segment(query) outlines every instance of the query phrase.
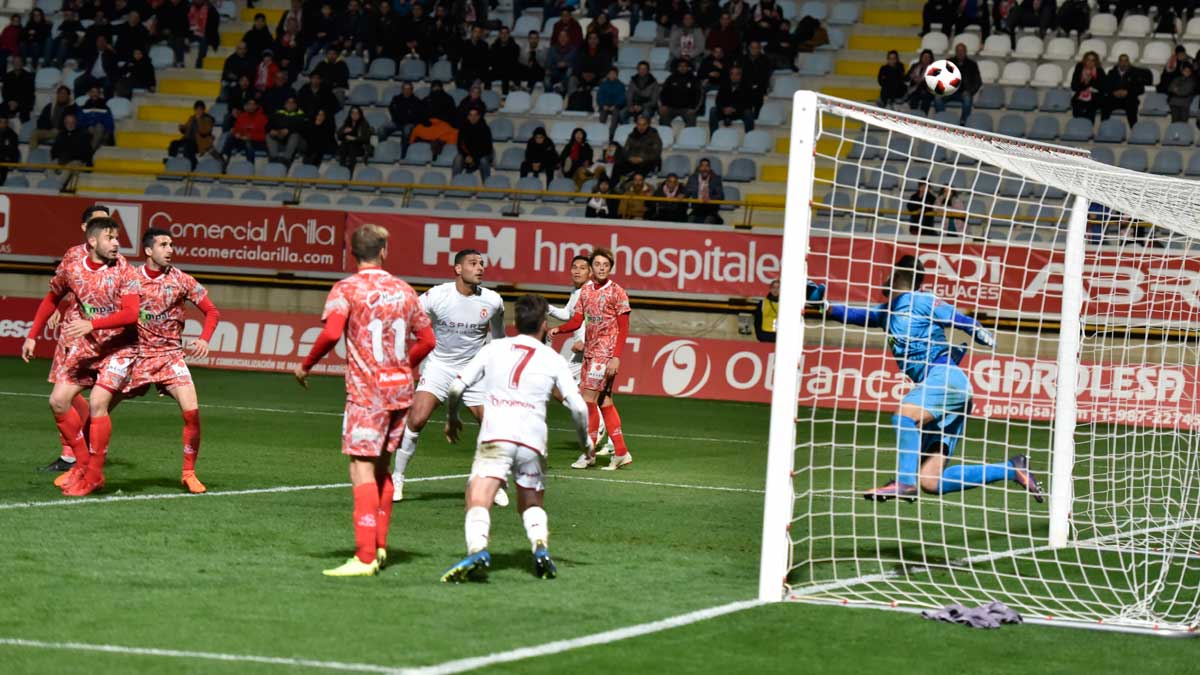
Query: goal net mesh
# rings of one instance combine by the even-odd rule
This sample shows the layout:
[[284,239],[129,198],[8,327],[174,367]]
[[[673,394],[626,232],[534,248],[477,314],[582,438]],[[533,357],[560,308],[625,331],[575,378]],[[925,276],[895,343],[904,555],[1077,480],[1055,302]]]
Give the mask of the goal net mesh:
[[[1089,150],[1032,143],[821,96],[819,106],[806,278],[825,285],[829,303],[864,308],[881,304],[897,259],[912,254],[925,274],[923,289],[996,333],[995,348],[976,346],[968,332],[945,328],[950,346],[970,345],[958,365],[969,384],[969,402],[958,408],[932,393],[921,409],[942,407],[921,430],[921,483],[936,460],[956,469],[945,479],[936,473],[915,500],[868,501],[863,494],[898,478],[898,405],[915,387],[892,355],[886,329],[842,323],[811,307],[806,311],[800,374],[786,599],[917,609],[1001,601],[1034,620],[1187,632],[1200,624],[1200,421],[1197,335],[1200,313],[1200,191],[1195,182],[1123,170],[1091,158]],[[1079,340],[1075,420],[1056,420],[1055,401],[1062,333],[1067,235],[1073,209],[1087,209]],[[1051,481],[1054,435],[1074,429],[1074,457],[1069,480]],[[1050,495],[1068,490],[1067,545],[1050,546]],[[1048,496],[1043,504],[1015,480],[1009,460],[1023,455]],[[965,426],[947,423],[965,408]]]

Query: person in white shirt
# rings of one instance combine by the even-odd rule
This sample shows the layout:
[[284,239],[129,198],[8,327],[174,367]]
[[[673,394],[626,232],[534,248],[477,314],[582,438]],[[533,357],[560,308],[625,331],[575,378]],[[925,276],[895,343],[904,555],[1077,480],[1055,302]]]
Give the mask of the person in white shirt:
[[581,450],[590,451],[586,405],[565,361],[546,344],[548,303],[540,295],[525,295],[515,303],[518,336],[494,341],[482,348],[455,380],[448,391],[446,433],[449,442],[456,443],[462,429],[458,411],[466,390],[474,386],[484,399],[484,411],[466,495],[465,531],[468,555],[441,575],[443,583],[485,579],[491,560],[488,548],[490,529],[490,507],[511,470],[517,486],[517,503],[533,553],[533,571],[538,578],[551,579],[558,573],[548,551],[548,517],[543,507],[547,453],[546,403],[557,391],[570,409]]
[[[424,361],[411,408],[408,413],[401,446],[397,452],[392,476],[395,487],[393,501],[401,501],[405,470],[415,451],[419,436],[434,409],[445,400],[456,375],[491,338],[503,338],[505,334],[502,297],[498,294],[481,286],[485,270],[484,258],[478,250],[467,249],[456,253],[454,260],[455,280],[435,286],[420,296],[421,305],[431,320],[436,340],[436,348]],[[483,396],[474,390],[465,392],[464,401],[478,420],[483,416]],[[507,498],[501,496],[501,505],[507,504]]]
[[[561,307],[549,306],[548,315],[560,321],[568,321],[574,316],[582,287],[591,280],[590,256],[580,254],[573,258],[570,272],[574,289],[565,306]],[[564,341],[560,354],[567,361],[576,384],[580,382],[583,360],[586,322]],[[605,441],[595,455],[599,457],[611,456],[613,450],[612,438],[608,438],[602,420],[598,432]]]

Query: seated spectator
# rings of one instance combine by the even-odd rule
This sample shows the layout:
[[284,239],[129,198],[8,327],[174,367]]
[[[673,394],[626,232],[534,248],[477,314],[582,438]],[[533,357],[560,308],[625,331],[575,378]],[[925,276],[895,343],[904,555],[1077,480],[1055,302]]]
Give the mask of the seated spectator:
[[[792,38],[793,43],[798,52],[811,53],[820,47],[830,43],[828,31],[819,20],[811,16],[804,16],[797,23]],[[791,63],[795,71],[795,61],[793,56]]]
[[494,149],[491,131],[477,110],[470,110],[466,122],[458,131],[458,153],[453,162],[452,175],[478,170],[482,181],[486,182],[491,173],[491,166],[494,155]]
[[492,80],[499,80],[503,94],[507,95],[510,91],[510,85],[521,81],[520,47],[512,38],[508,27],[502,26],[499,31],[499,35],[489,48],[488,66],[489,70],[485,80],[485,86],[490,89]]
[[723,49],[717,46],[701,63],[699,73],[703,92],[706,96],[710,91],[718,90],[727,82],[729,65],[725,58]]
[[272,83],[260,97],[260,103],[268,117],[283,107],[288,97],[296,96],[296,91],[289,85],[286,71],[280,69],[274,72],[274,79]]
[[1130,128],[1137,122],[1140,98],[1151,78],[1149,72],[1133,66],[1127,54],[1119,54],[1118,64],[1108,72],[1103,88],[1107,94],[1103,100],[1101,112],[1102,119],[1108,119],[1114,110],[1124,110]]
[[921,36],[931,32],[931,26],[935,23],[940,24],[941,30],[947,37],[951,37],[953,33],[953,28],[957,18],[957,13],[961,0],[926,0],[922,10],[922,23]]
[[100,86],[106,97],[111,96],[119,73],[117,56],[114,50],[110,47],[107,36],[101,35],[96,38],[96,52],[80,66],[80,76],[75,80],[74,89],[77,96],[81,95],[94,86]]
[[[164,42],[174,51],[174,67],[183,67],[187,48],[187,40],[190,30],[188,24],[188,5],[182,0],[165,0],[153,8],[152,20],[150,23],[152,27],[152,39],[155,43]],[[84,44],[93,44],[88,39]]]
[[178,126],[182,138],[171,141],[168,147],[168,156],[181,156],[187,158],[194,170],[199,157],[214,154],[214,133],[215,121],[212,116],[208,114],[205,103],[201,101],[195,101],[193,108],[193,114],[183,123]]
[[[331,117],[338,112],[341,106],[338,100],[331,90],[324,83],[322,76],[318,73],[314,73],[309,76],[309,82],[298,92],[298,101],[301,109],[309,119],[314,119],[318,110],[324,110]],[[231,109],[234,102],[230,101]]]
[[1094,122],[1102,100],[1104,96],[1104,74],[1097,53],[1089,50],[1075,67],[1072,75],[1071,88],[1073,92],[1072,101],[1072,113],[1074,117],[1087,119]]
[[[205,58],[210,48],[214,49],[218,47],[220,42],[219,26],[220,18],[218,11],[208,0],[193,0],[188,10],[187,17],[189,30],[184,41],[185,52],[187,43],[195,43],[198,48],[195,68],[203,68]],[[176,53],[177,64],[183,64],[183,54]]]
[[625,154],[625,164],[617,167],[612,180],[616,181],[634,171],[640,172],[644,175],[655,172],[661,166],[662,140],[656,128],[650,126],[648,117],[643,116],[638,118],[636,125],[626,140],[624,148]]
[[382,136],[389,132],[393,131],[401,135],[402,157],[406,156],[410,142],[410,138],[414,128],[428,116],[428,111],[423,101],[415,96],[412,82],[405,82],[401,87],[401,93],[393,97],[389,104],[390,126],[385,126]]
[[683,200],[687,197],[683,186],[676,173],[670,173],[654,192],[654,196],[672,200],[651,202],[651,219],[668,222],[685,222],[687,218],[688,203]]
[[[1020,28],[1036,28],[1038,37],[1045,39],[1046,33],[1055,30],[1056,20],[1055,12],[1057,4],[1051,0],[1022,0],[1020,4]],[[1015,50],[1015,41],[1012,46]]]
[[370,155],[372,148],[370,141],[373,134],[373,130],[367,121],[362,109],[358,106],[352,106],[337,133],[338,147],[338,162],[352,172],[359,160],[365,161]]
[[257,64],[250,60],[245,42],[239,42],[234,51],[226,58],[222,70],[221,78],[223,90],[222,97],[226,96],[227,92],[235,88],[242,77],[253,78]]
[[723,6],[723,11],[730,15],[734,26],[744,35],[748,28],[752,20],[753,14],[753,10],[749,2],[745,0],[730,0]]
[[926,181],[920,181],[914,193],[907,198],[906,209],[910,221],[909,234],[915,236],[922,236],[925,231],[934,232],[933,228],[935,212],[934,206],[938,195],[930,187]]
[[611,178],[615,181],[616,171],[617,167],[625,165],[626,161],[624,151],[619,144],[614,141],[610,141],[602,152],[601,155],[593,164],[592,172],[594,177],[606,176]]
[[[654,188],[646,181],[643,173],[639,170],[633,172],[632,178],[625,183],[622,194],[632,197],[638,197],[653,196]],[[639,220],[644,219],[647,211],[647,202],[643,199],[621,199],[618,209],[619,216],[623,219]]]
[[78,18],[77,12],[70,8],[63,8],[63,20],[56,25],[49,47],[49,55],[46,61],[46,65],[62,68],[68,58],[74,59],[78,61],[83,37],[86,31],[82,23]]
[[525,49],[521,52],[518,75],[521,82],[525,83],[527,89],[532,92],[536,83],[544,83],[546,79],[546,51],[540,47],[540,37],[538,31],[530,31]]
[[611,183],[607,177],[601,177],[597,181],[592,194],[585,205],[585,218],[617,218],[620,207],[617,200],[607,196],[612,194]]
[[746,132],[754,131],[755,119],[753,100],[753,94],[744,82],[741,69],[736,66],[730,69],[729,80],[718,92],[709,120],[710,134],[715,133],[719,125],[729,127],[734,121],[742,120]]
[[623,18],[628,20],[631,30],[635,29],[641,18],[642,7],[639,2],[632,0],[613,0],[604,11],[608,16],[610,20],[614,19]]
[[776,339],[780,284],[779,280],[773,280],[769,285],[767,294],[756,304],[753,314],[754,318],[754,330],[758,341],[774,343]]
[[[962,200],[951,187],[946,186],[941,189],[934,202],[933,207],[940,217],[941,229],[932,233],[935,236],[946,234],[961,234],[965,231],[964,204]],[[930,232],[923,232],[924,235],[929,236]]]
[[1185,61],[1191,61],[1191,57],[1187,55],[1186,48],[1182,45],[1177,45],[1174,51],[1165,64],[1156,87],[1156,92],[1167,94],[1172,81],[1179,76],[1181,63]]
[[660,84],[650,72],[648,61],[640,61],[637,66],[637,71],[628,84],[626,91],[626,106],[620,114],[620,123],[626,123],[641,116],[652,117],[658,112],[659,102]]
[[482,90],[478,84],[473,84],[470,88],[467,96],[462,99],[457,108],[455,119],[456,125],[461,128],[461,125],[466,123],[469,112],[473,110],[478,112],[481,119],[486,117],[487,107],[481,97]]
[[1016,43],[1016,33],[1022,26],[1020,0],[994,0],[992,10],[992,23],[997,33],[1007,33],[1010,38],[1011,48],[1015,49]]
[[1179,62],[1179,76],[1172,79],[1169,84],[1167,93],[1171,119],[1172,122],[1189,122],[1192,101],[1197,92],[1198,88],[1192,62],[1189,60]]
[[931,50],[925,49],[920,53],[918,61],[910,67],[905,78],[908,93],[906,99],[911,110],[918,110],[927,115],[933,103],[934,96],[929,90],[924,79],[924,73],[935,59]]
[[734,24],[732,18],[728,12],[722,12],[719,18],[717,26],[708,32],[705,42],[705,51],[712,52],[718,47],[722,49],[723,53],[732,57],[740,54],[742,37],[741,32]]
[[24,68],[23,58],[15,55],[11,60],[11,67],[0,79],[0,117],[10,118],[17,117],[22,122],[26,122],[30,119],[35,101],[35,78],[33,74]]
[[265,93],[269,89],[275,84],[280,69],[274,60],[274,56],[272,50],[267,50],[263,52],[261,61],[256,68],[253,83],[258,96],[261,98]]
[[618,121],[622,116],[627,102],[626,85],[622,84],[618,78],[618,69],[614,67],[608,70],[606,77],[597,88],[596,97],[596,103],[598,108],[600,123],[609,125],[609,136],[611,137],[615,131]]
[[550,39],[551,44],[557,45],[560,44],[559,36],[565,33],[567,36],[567,43],[577,49],[582,47],[584,43],[584,34],[581,25],[574,17],[570,9],[565,7],[561,9],[560,18],[552,27]]
[[990,34],[990,18],[988,14],[987,0],[963,0],[959,5],[954,24],[954,34],[962,34],[970,24],[980,26],[981,37],[984,41]]
[[273,46],[274,39],[267,25],[265,14],[259,13],[254,16],[252,27],[244,33],[241,42],[247,46],[247,55],[251,62],[257,64],[262,59],[262,54]]
[[370,16],[367,48],[369,59],[384,57],[398,60],[399,54],[398,45],[404,41],[394,39],[399,35],[400,23],[400,18],[390,2],[380,2],[376,11]]
[[370,39],[370,21],[367,15],[363,11],[359,0],[349,0],[341,14],[340,19],[339,37],[340,41],[339,46],[342,52],[363,57],[367,56],[367,49]]
[[431,82],[431,88],[424,101],[430,116],[457,127],[458,117],[453,97],[446,93],[441,82],[435,80]]
[[99,86],[94,86],[88,90],[87,98],[84,103],[80,105],[80,111],[77,116],[78,126],[91,134],[93,151],[97,150],[104,144],[110,144],[114,141],[115,127],[115,121],[104,96]]
[[593,158],[593,151],[585,130],[577,127],[573,131],[570,139],[564,146],[559,157],[559,164],[562,168],[563,177],[574,179],[577,172],[583,169],[589,169]]
[[588,37],[592,35],[598,35],[600,48],[606,51],[614,58],[618,51],[619,47],[619,32],[616,27],[612,24],[608,15],[603,13],[598,13],[592,20],[587,29],[585,37],[585,44]]
[[559,32],[556,40],[548,50],[545,63],[548,76],[547,88],[564,95],[570,79],[575,70],[578,57],[579,48],[571,44],[569,34],[565,32]]
[[905,71],[899,60],[899,56],[897,50],[890,50],[887,55],[885,64],[880,67],[877,77],[877,81],[880,86],[880,95],[878,103],[880,107],[890,108],[895,104],[905,99],[908,93],[908,89],[905,79]]
[[700,84],[692,74],[690,62],[682,58],[677,64],[676,71],[669,76],[662,86],[659,99],[660,124],[669,125],[676,116],[683,118],[687,126],[695,126],[698,111],[704,99]]
[[484,81],[489,77],[490,69],[490,49],[484,38],[484,29],[480,26],[476,25],[471,27],[468,38],[464,41],[458,55],[459,59],[455,80],[458,88],[463,89],[468,88],[478,81]]
[[315,55],[331,48],[338,52],[337,45],[340,41],[340,23],[334,15],[332,6],[327,2],[321,5],[319,13],[313,20],[311,29],[313,38],[305,56],[306,63]]
[[135,49],[130,60],[118,66],[118,80],[114,88],[116,95],[126,98],[131,98],[135,90],[143,90],[154,93],[157,84],[155,70],[152,63],[141,49]]
[[51,158],[61,165],[82,165],[91,166],[93,150],[90,134],[79,128],[76,116],[73,112],[69,112],[64,115],[63,122],[63,128],[55,137],[51,150]]
[[578,52],[575,62],[575,68],[569,86],[569,91],[573,92],[579,89],[584,89],[589,92],[602,81],[612,64],[612,58],[611,53],[600,45],[600,39],[598,34],[592,32],[587,38],[584,47]]
[[766,43],[766,51],[776,70],[790,70],[794,72],[798,71],[797,58],[798,48],[790,29],[790,23],[785,20],[780,20],[772,36]]
[[277,38],[272,48],[273,53],[280,68],[287,72],[289,83],[294,81],[305,68],[305,50],[299,30],[299,25],[294,18],[287,22],[284,33]]
[[770,81],[773,71],[773,66],[768,56],[763,52],[761,44],[757,41],[750,41],[748,47],[747,54],[737,62],[742,69],[744,78],[750,87],[754,95],[755,105],[755,114],[757,115],[762,106],[770,86]]
[[704,31],[696,24],[694,15],[689,12],[683,15],[681,23],[671,29],[669,45],[671,60],[676,61],[682,59],[693,61],[698,60],[703,54],[705,42]]
[[548,189],[554,176],[559,160],[557,151],[553,143],[549,138],[544,127],[537,127],[526,146],[523,161],[520,167],[520,176],[544,177]]
[[1069,34],[1073,31],[1082,36],[1088,29],[1090,25],[1090,8],[1088,0],[1063,0],[1058,12],[1058,30],[1064,34]]
[[303,137],[308,121],[299,108],[295,94],[286,98],[284,105],[270,116],[267,128],[266,144],[269,161],[290,165],[297,155],[305,151]]
[[410,137],[410,143],[424,142],[430,144],[432,156],[435,160],[446,145],[457,145],[459,133],[457,129],[445,121],[435,117],[429,116],[414,128]]
[[[12,14],[9,19],[9,24],[0,31],[0,62],[5,62],[10,56],[19,54],[20,46],[20,39],[23,32],[21,24],[21,18],[19,14]],[[64,16],[71,15],[70,10],[64,10]]]
[[264,112],[258,105],[258,101],[252,98],[246,101],[243,110],[237,114],[232,130],[224,136],[224,142],[221,152],[227,162],[233,154],[239,151],[243,152],[247,160],[253,164],[256,152],[266,152],[266,130],[268,119]]
[[[0,117],[0,163],[20,163],[19,141],[16,132],[10,127],[9,118],[5,117]],[[0,165],[0,186],[4,185],[6,181],[8,173],[8,168]]]
[[982,86],[982,80],[978,66],[975,61],[967,57],[966,48],[961,42],[955,45],[955,56],[949,60],[960,69],[962,81],[956,91],[948,96],[936,97],[933,102],[936,112],[942,112],[949,101],[957,101],[961,102],[960,124],[965,125],[972,111],[973,98]]
[[30,148],[35,149],[45,142],[52,142],[61,130],[65,128],[64,117],[68,113],[78,116],[79,110],[71,97],[71,92],[68,87],[61,85],[56,89],[54,101],[46,104],[43,108],[36,122],[36,127],[30,138]]
[[710,159],[700,159],[696,170],[688,179],[686,189],[688,197],[699,200],[703,203],[692,203],[690,221],[694,223],[722,224],[723,220],[719,215],[720,206],[707,202],[725,200],[721,177],[712,170]]
[[25,23],[20,41],[20,54],[24,61],[28,62],[31,68],[36,70],[40,64],[49,62],[49,51],[52,34],[52,24],[46,20],[44,12],[40,9],[35,7],[30,14],[30,19]]
[[151,44],[151,36],[149,30],[142,21],[142,14],[135,10],[130,10],[127,15],[125,23],[117,26],[115,31],[117,56],[119,61],[126,61],[131,58],[134,49],[140,49],[148,55]]
[[332,156],[336,153],[337,145],[333,115],[322,109],[318,109],[311,123],[306,126],[303,132],[304,146],[304,157],[303,162],[310,165],[319,166],[326,157]]
[[320,75],[324,84],[329,87],[338,98],[339,104],[344,100],[345,94],[349,87],[349,68],[336,49],[327,49],[325,58],[313,68],[311,75]]

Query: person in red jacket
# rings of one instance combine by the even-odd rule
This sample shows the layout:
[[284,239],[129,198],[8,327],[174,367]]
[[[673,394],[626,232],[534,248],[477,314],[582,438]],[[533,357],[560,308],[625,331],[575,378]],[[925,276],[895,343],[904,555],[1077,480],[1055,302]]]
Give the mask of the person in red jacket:
[[227,162],[236,151],[242,151],[250,163],[254,163],[256,151],[266,152],[265,140],[268,118],[255,99],[249,99],[245,102],[243,111],[237,114],[233,129],[226,137],[222,152]]

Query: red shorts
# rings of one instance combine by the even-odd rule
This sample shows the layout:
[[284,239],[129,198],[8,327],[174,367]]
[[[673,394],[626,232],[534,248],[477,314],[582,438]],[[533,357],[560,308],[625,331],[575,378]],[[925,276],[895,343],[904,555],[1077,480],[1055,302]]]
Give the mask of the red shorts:
[[87,343],[82,340],[67,340],[60,337],[57,343],[48,377],[50,383],[72,384],[84,387],[91,387],[95,381],[95,373],[97,366],[95,355],[87,349]]
[[605,391],[610,385],[610,380],[606,376],[606,369],[610,359],[607,357],[589,357],[585,356],[582,366],[580,384],[580,388],[595,391]]
[[177,351],[143,356],[139,356],[134,365],[127,391],[131,396],[139,396],[145,393],[151,385],[157,385],[159,389],[164,391],[193,384],[193,380],[183,354]]
[[95,381],[94,386],[103,388],[114,393],[122,393],[127,389],[133,372],[133,367],[136,360],[136,346],[128,346],[120,349],[106,356],[99,360],[99,365],[95,370]]
[[343,418],[342,443],[342,453],[349,456],[374,458],[382,456],[383,452],[394,453],[400,445],[405,427],[407,409],[397,410],[381,410],[365,408],[347,400]]

